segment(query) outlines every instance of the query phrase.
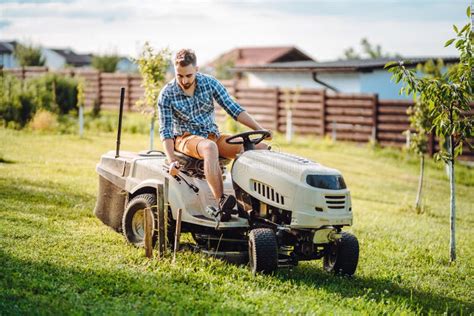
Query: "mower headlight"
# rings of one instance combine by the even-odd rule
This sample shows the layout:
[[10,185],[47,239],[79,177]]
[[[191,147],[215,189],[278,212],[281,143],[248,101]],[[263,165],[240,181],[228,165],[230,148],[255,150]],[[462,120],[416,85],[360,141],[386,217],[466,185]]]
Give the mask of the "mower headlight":
[[346,185],[342,176],[340,175],[307,175],[306,180],[307,183],[311,186],[317,188],[333,190],[337,190],[346,189]]

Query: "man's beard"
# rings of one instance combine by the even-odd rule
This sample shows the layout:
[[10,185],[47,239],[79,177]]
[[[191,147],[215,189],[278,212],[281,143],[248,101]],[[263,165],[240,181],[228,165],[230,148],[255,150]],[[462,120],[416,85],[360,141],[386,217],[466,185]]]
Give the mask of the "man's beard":
[[193,82],[186,84],[182,84],[182,88],[185,90],[187,90],[192,87],[195,83],[195,79]]

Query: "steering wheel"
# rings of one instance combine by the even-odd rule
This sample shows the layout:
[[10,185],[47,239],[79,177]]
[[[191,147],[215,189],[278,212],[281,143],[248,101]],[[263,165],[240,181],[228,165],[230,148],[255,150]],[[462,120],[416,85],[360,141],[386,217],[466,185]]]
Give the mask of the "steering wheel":
[[[253,131],[250,131],[237,134],[230,137],[225,140],[229,144],[239,145],[242,144],[244,145],[244,150],[248,150],[255,149],[255,145],[258,144],[266,138],[272,135],[271,134],[270,132],[265,130],[257,130]],[[252,139],[249,137],[254,135],[260,135],[260,137]],[[241,140],[235,140],[239,138],[243,139]]]

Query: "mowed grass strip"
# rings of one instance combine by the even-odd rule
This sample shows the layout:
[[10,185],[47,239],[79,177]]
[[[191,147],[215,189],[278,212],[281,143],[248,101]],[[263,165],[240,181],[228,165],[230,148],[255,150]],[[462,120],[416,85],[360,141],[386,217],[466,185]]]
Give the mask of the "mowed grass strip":
[[[169,257],[161,261],[145,259],[143,250],[127,245],[122,236],[103,225],[93,214],[98,184],[95,167],[102,153],[115,148],[115,133],[88,135],[82,139],[72,135],[37,134],[0,129],[0,314],[153,314],[157,313],[234,314],[337,314],[360,313],[365,314],[474,313],[474,252],[473,241],[474,169],[457,165],[457,240],[458,262],[449,264],[449,186],[443,166],[432,162],[427,163],[423,214],[416,214],[410,206],[414,202],[418,177],[418,161],[414,158],[390,149],[383,150],[298,136],[290,146],[278,135],[273,142],[275,149],[303,156],[342,171],[352,193],[354,217],[354,225],[350,230],[358,236],[361,248],[359,267],[354,278],[332,276],[322,271],[321,261],[303,262],[293,270],[281,270],[270,276],[252,276],[246,267],[235,266],[188,251],[179,253],[176,264],[171,264]],[[148,138],[144,135],[123,134],[121,149],[131,151],[147,150]]]

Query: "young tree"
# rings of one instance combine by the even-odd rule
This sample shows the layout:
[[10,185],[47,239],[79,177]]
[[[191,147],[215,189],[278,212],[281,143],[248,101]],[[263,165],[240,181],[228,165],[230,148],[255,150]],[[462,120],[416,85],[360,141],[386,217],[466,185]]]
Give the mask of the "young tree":
[[167,70],[171,62],[171,55],[169,50],[165,48],[159,51],[155,51],[151,45],[146,41],[140,55],[134,62],[138,65],[138,70],[142,77],[142,87],[145,89],[144,96],[138,100],[136,104],[143,112],[147,111],[152,112],[150,136],[150,149],[153,149],[154,123],[156,118],[155,109],[160,91],[165,83]]
[[[430,113],[428,104],[417,99],[415,99],[414,105],[408,109],[407,113],[409,116],[411,130],[406,131],[410,134],[410,150],[412,151],[420,157],[420,173],[417,194],[415,204],[415,208],[417,212],[421,212],[421,204],[422,190],[424,179],[424,169],[425,155],[428,150],[428,135],[430,134],[432,123],[432,119]],[[423,73],[425,77],[434,78],[440,78],[441,76],[444,65],[442,60],[438,59],[435,64],[434,60],[429,60],[424,64],[420,64],[417,66],[417,70]]]
[[32,66],[45,66],[45,58],[42,56],[41,49],[31,44],[21,45],[23,44],[17,44],[14,50],[14,55],[21,67]]
[[111,73],[115,72],[117,67],[117,65],[120,59],[118,55],[113,54],[111,55],[93,56],[92,61],[92,67],[102,72]]
[[[447,149],[440,145],[440,150],[435,157],[446,162],[449,167],[450,191],[450,261],[456,261],[455,238],[455,182],[454,173],[455,159],[462,151],[464,143],[472,147],[468,140],[474,136],[474,118],[469,115],[472,100],[474,59],[472,52],[473,41],[471,25],[469,22],[460,30],[454,25],[453,27],[456,37],[447,41],[445,46],[449,46],[455,42],[455,46],[460,53],[460,63],[438,78],[417,78],[415,71],[406,68],[402,62],[389,63],[385,66],[392,72],[396,83],[403,82],[402,91],[409,95],[417,95],[422,102],[428,105],[432,123],[431,129],[441,140],[446,139],[448,144]],[[471,18],[470,6],[467,8],[467,17]]]

